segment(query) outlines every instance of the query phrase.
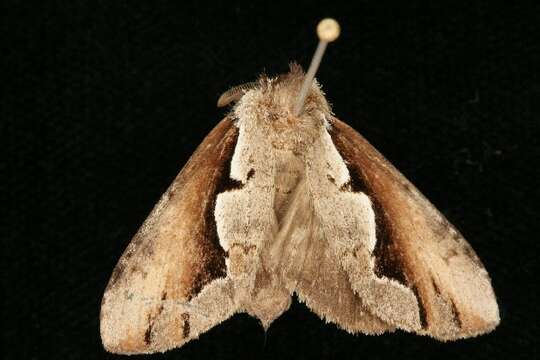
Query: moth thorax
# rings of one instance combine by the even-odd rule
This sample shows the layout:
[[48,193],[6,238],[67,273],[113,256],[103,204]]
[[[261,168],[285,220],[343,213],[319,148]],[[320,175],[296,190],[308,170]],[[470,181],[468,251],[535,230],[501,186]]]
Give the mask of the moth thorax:
[[275,153],[275,168],[274,187],[275,191],[274,196],[274,209],[279,225],[288,208],[291,203],[291,199],[294,195],[295,190],[301,180],[305,175],[304,161],[301,157],[296,155],[292,152],[285,150],[277,150]]
[[304,117],[297,117],[290,114],[285,115],[287,116],[279,116],[269,119],[270,130],[271,134],[271,143],[274,148],[280,150],[287,150],[296,155],[300,155],[304,153],[307,147],[309,147],[315,140],[317,132],[316,125],[311,119]]

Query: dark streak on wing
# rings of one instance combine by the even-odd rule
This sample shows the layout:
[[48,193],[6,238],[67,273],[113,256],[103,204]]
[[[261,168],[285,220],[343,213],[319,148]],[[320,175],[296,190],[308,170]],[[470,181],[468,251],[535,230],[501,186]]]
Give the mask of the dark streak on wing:
[[441,294],[441,291],[436,282],[434,278],[433,277],[431,278],[432,286],[435,292],[439,295]]
[[411,289],[415,295],[418,300],[419,314],[421,327],[423,329],[427,328],[428,324],[428,320],[426,308],[425,304],[423,302],[423,298],[419,296],[418,288],[414,285]]
[[144,342],[148,345],[150,345],[152,341],[152,336],[153,320],[149,314],[148,319],[148,325],[147,329],[144,334]]
[[463,324],[461,318],[461,316],[457,307],[453,299],[450,299],[451,304],[451,308],[454,319],[459,327],[461,328]]
[[229,158],[229,160],[224,162],[216,162],[216,164],[212,164],[215,170],[213,178],[218,179],[217,183],[212,184],[214,187],[210,201],[210,206],[206,206],[204,214],[204,221],[205,225],[202,228],[206,233],[200,237],[207,240],[202,247],[205,261],[204,271],[199,271],[193,280],[192,289],[188,296],[188,300],[197,295],[206,284],[213,280],[226,276],[226,269],[225,260],[227,254],[220,244],[217,232],[217,227],[214,214],[215,206],[217,195],[223,192],[243,187],[241,182],[230,178],[230,156],[234,151],[239,133],[235,130],[234,134],[225,139],[226,142],[223,146],[222,151],[218,159]]
[[[149,314],[148,315],[148,321],[147,319],[148,325],[146,332],[145,330],[144,338],[144,342],[148,345],[152,343],[153,335],[152,331],[154,326],[154,323],[156,320],[161,314],[163,312],[164,306],[165,305],[161,304],[157,311],[157,313],[153,315]],[[166,292],[163,296],[162,294],[162,300],[165,300],[166,296]]]
[[182,313],[181,318],[183,322],[182,329],[182,335],[184,339],[189,337],[190,333],[190,323],[189,321],[190,317],[188,313]]
[[[111,275],[107,288],[114,286],[121,277],[121,276],[124,272],[126,264],[122,261],[119,261],[115,267]],[[126,252],[126,257],[128,257],[127,254]]]
[[376,222],[376,238],[377,240],[373,254],[375,258],[375,274],[379,277],[385,277],[393,279],[404,285],[409,285],[403,269],[402,261],[391,237],[393,229],[389,220],[379,200],[359,169],[353,166],[354,161],[344,148],[339,142],[339,138],[333,135],[330,129],[330,133],[340,153],[345,160],[350,175],[350,179],[349,183],[344,185],[342,189],[344,191],[361,192],[366,194],[370,199],[372,203]]

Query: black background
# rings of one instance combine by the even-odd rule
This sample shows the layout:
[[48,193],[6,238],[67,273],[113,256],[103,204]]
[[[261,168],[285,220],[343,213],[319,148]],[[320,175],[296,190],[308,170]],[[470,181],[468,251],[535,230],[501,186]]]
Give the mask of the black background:
[[314,29],[319,18],[333,16],[342,23],[342,37],[330,46],[318,76],[337,115],[362,133],[440,208],[473,245],[491,275],[503,322],[492,334],[448,344],[401,332],[375,337],[350,335],[322,321],[297,302],[265,333],[254,318],[238,314],[185,346],[154,358],[357,358],[519,358],[537,354],[538,321],[536,268],[538,253],[537,213],[538,187],[537,166],[538,111],[539,75],[533,68],[539,61],[538,29],[539,9],[523,5],[499,5],[490,1],[460,1],[448,6],[438,2],[393,2],[365,1],[343,4],[227,2],[220,4],[178,1],[137,4],[131,1],[91,2],[76,1],[23,3],[8,0],[3,22],[5,73],[3,83],[1,131],[4,159],[1,166],[7,176],[1,185],[9,209],[3,217],[3,312],[2,329],[4,358],[121,358],[104,353],[99,338],[99,309],[101,297],[115,263],[145,217],[199,143],[226,112],[214,106],[219,95],[230,86],[253,80],[262,70],[271,75],[286,71],[290,59],[307,66],[316,45]]

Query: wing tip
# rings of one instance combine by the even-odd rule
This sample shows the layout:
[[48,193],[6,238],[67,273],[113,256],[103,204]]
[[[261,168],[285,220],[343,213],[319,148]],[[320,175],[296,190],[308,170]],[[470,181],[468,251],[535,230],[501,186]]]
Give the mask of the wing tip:
[[497,312],[496,318],[490,319],[484,319],[482,324],[477,324],[477,326],[463,327],[448,329],[449,328],[442,329],[438,328],[430,329],[426,329],[417,333],[420,335],[428,336],[440,341],[445,342],[463,340],[475,338],[484,335],[488,334],[494,331],[500,323],[500,318]]
[[144,334],[139,334],[135,335],[131,329],[122,328],[121,324],[125,323],[123,319],[108,315],[112,312],[107,309],[108,304],[104,296],[101,307],[100,318],[100,336],[103,349],[110,353],[126,355],[152,353],[152,352],[144,341]]
[[113,354],[125,355],[148,354],[160,351],[162,352],[169,349],[154,349],[145,342],[143,337],[140,339],[128,335],[124,333],[125,336],[120,336],[119,331],[108,326],[101,325],[101,340],[104,350]]

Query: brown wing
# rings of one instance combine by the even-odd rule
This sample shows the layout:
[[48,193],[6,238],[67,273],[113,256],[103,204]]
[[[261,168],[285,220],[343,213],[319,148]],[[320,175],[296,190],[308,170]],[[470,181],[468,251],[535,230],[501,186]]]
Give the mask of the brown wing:
[[[219,244],[213,212],[217,194],[228,184],[230,162],[237,138],[237,129],[230,118],[225,118],[207,136],[163,196],[126,249],[113,272],[102,301],[100,326],[103,344],[107,350],[117,353],[135,353],[161,351],[177,346],[191,338],[198,335],[194,325],[189,323],[190,311],[183,309],[207,284],[226,275],[225,254]],[[201,331],[222,320],[217,317],[213,319],[205,318]],[[194,309],[200,313],[205,311]]]
[[408,180],[383,157],[378,151],[353,129],[334,117],[331,121],[330,133],[336,147],[348,166],[353,184],[357,186],[371,198],[376,215],[377,227],[377,243],[374,253],[377,275],[395,279],[412,289],[418,299],[422,329],[420,333],[444,340],[468,337],[491,331],[500,322],[498,308],[488,275],[476,254],[462,236]]

